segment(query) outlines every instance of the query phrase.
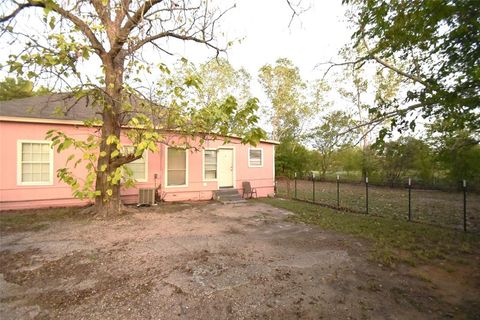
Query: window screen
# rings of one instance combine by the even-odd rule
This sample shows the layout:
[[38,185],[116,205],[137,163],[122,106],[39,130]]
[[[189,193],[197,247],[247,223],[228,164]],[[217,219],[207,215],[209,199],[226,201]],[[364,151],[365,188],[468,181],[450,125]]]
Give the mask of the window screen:
[[250,149],[249,152],[249,166],[254,167],[260,167],[263,165],[262,162],[262,149]]
[[204,174],[205,179],[210,180],[216,179],[217,177],[217,151],[215,150],[205,150]]
[[167,151],[167,166],[168,164],[167,173],[167,186],[173,186],[186,185],[186,149],[168,148]]

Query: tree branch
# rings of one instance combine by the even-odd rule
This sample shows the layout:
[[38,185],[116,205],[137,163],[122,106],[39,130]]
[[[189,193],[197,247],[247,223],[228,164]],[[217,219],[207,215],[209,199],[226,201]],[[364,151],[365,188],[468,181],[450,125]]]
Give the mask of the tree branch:
[[24,9],[31,7],[45,7],[45,4],[40,1],[29,1],[29,2],[21,4],[18,4],[18,7],[11,13],[5,16],[1,17],[0,18],[0,23],[3,23],[8,21],[14,18]]
[[102,45],[88,25],[82,20],[68,11],[62,8],[56,3],[52,1],[40,0],[28,0],[28,2],[22,4],[18,4],[18,7],[10,14],[4,17],[0,17],[0,23],[8,21],[14,18],[23,10],[27,8],[34,7],[40,7],[45,8],[47,7],[61,16],[66,19],[72,22],[75,26],[79,28],[91,43],[93,49],[100,55],[104,54],[105,50]]
[[367,59],[367,57],[361,57],[356,60],[352,61],[347,61],[339,63],[331,62],[320,63],[316,66],[318,66],[326,64],[330,64],[330,65],[324,73],[322,77],[322,80],[324,80],[327,75],[333,67],[348,65],[355,65]]
[[167,31],[168,32],[163,32],[143,39],[138,42],[128,50],[128,54],[136,51],[146,44],[152,42],[161,38],[168,37],[174,38],[186,41],[192,41],[204,44],[211,48],[216,50],[218,56],[218,53],[225,50],[211,44],[209,40],[205,40],[192,36],[183,35],[177,34],[173,32]]
[[370,120],[366,122],[361,123],[358,125],[349,128],[345,131],[344,131],[338,134],[342,135],[351,132],[355,130],[366,126],[375,125],[396,115],[414,110],[421,107],[425,106],[425,104],[423,103],[418,103],[409,106],[403,109],[391,111],[384,114],[379,117]]
[[297,4],[295,5],[292,4],[291,0],[284,0],[288,3],[287,4],[292,12],[292,14],[288,25],[289,29],[295,17],[300,16],[300,14],[301,14],[306,11],[310,9],[308,8],[301,9],[298,11],[296,7],[299,7],[300,9],[300,4],[302,1],[303,0],[299,0]]
[[141,155],[137,156],[136,157],[134,153],[131,153],[123,156],[119,156],[110,161],[110,163],[113,168],[117,168],[125,164],[132,162],[141,158],[143,156]]
[[[130,33],[140,22],[144,17],[147,12],[154,6],[164,1],[162,0],[146,0],[143,4],[131,17],[129,16],[127,21],[124,26],[120,29],[115,42],[111,43],[111,47],[110,53],[114,56],[119,53],[122,47],[127,40]],[[128,8],[124,8],[125,14],[128,10]]]
[[417,76],[409,74],[390,64],[377,56],[370,50],[365,38],[362,38],[362,41],[367,51],[368,55],[372,58],[377,62],[387,68],[415,82],[417,82],[421,84],[427,88],[431,88],[431,85],[423,79]]

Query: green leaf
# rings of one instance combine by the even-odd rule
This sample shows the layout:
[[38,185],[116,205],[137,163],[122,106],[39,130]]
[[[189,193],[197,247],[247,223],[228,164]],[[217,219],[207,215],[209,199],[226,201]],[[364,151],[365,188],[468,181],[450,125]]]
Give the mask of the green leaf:
[[50,18],[49,25],[51,29],[54,29],[56,21],[55,16],[51,16]]

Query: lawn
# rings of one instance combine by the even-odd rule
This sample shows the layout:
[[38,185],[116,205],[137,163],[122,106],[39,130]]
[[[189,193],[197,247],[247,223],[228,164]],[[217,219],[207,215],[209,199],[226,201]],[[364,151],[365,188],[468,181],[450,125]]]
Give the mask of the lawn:
[[[412,189],[411,198],[411,204],[412,220],[424,223],[463,229],[463,192],[448,192],[433,190]],[[408,217],[408,189],[381,187],[369,185],[369,214],[405,221]],[[354,184],[340,183],[340,206],[359,212],[366,212],[366,189],[364,184]],[[480,194],[468,193],[467,198],[467,229],[480,234]],[[316,181],[315,186],[315,201],[332,206],[337,206],[337,183]],[[297,180],[297,199],[313,201],[313,181]],[[277,181],[277,194],[281,197],[295,197],[294,182],[290,180],[290,193],[286,180]]]
[[263,199],[259,201],[296,213],[290,219],[294,221],[317,225],[325,229],[360,237],[371,241],[373,245],[370,258],[375,261],[391,267],[399,263],[406,263],[413,266],[425,263],[441,263],[448,261],[450,266],[457,264],[467,264],[478,265],[480,256],[480,235],[429,225],[399,220],[393,220],[377,216],[343,212],[296,200],[270,199]]

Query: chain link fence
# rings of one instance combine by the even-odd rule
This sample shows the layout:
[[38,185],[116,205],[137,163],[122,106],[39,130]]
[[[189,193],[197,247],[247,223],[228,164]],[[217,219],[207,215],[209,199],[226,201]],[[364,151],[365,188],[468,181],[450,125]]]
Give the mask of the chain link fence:
[[422,223],[460,229],[466,231],[480,233],[480,194],[469,191],[466,183],[461,191],[449,191],[431,190],[416,188],[414,181],[406,181],[404,187],[390,187],[368,184],[368,177],[364,183],[343,182],[340,177],[337,181],[330,181],[278,178],[276,182],[276,196],[311,202],[335,209],[362,214],[368,214],[393,219],[407,220]]

